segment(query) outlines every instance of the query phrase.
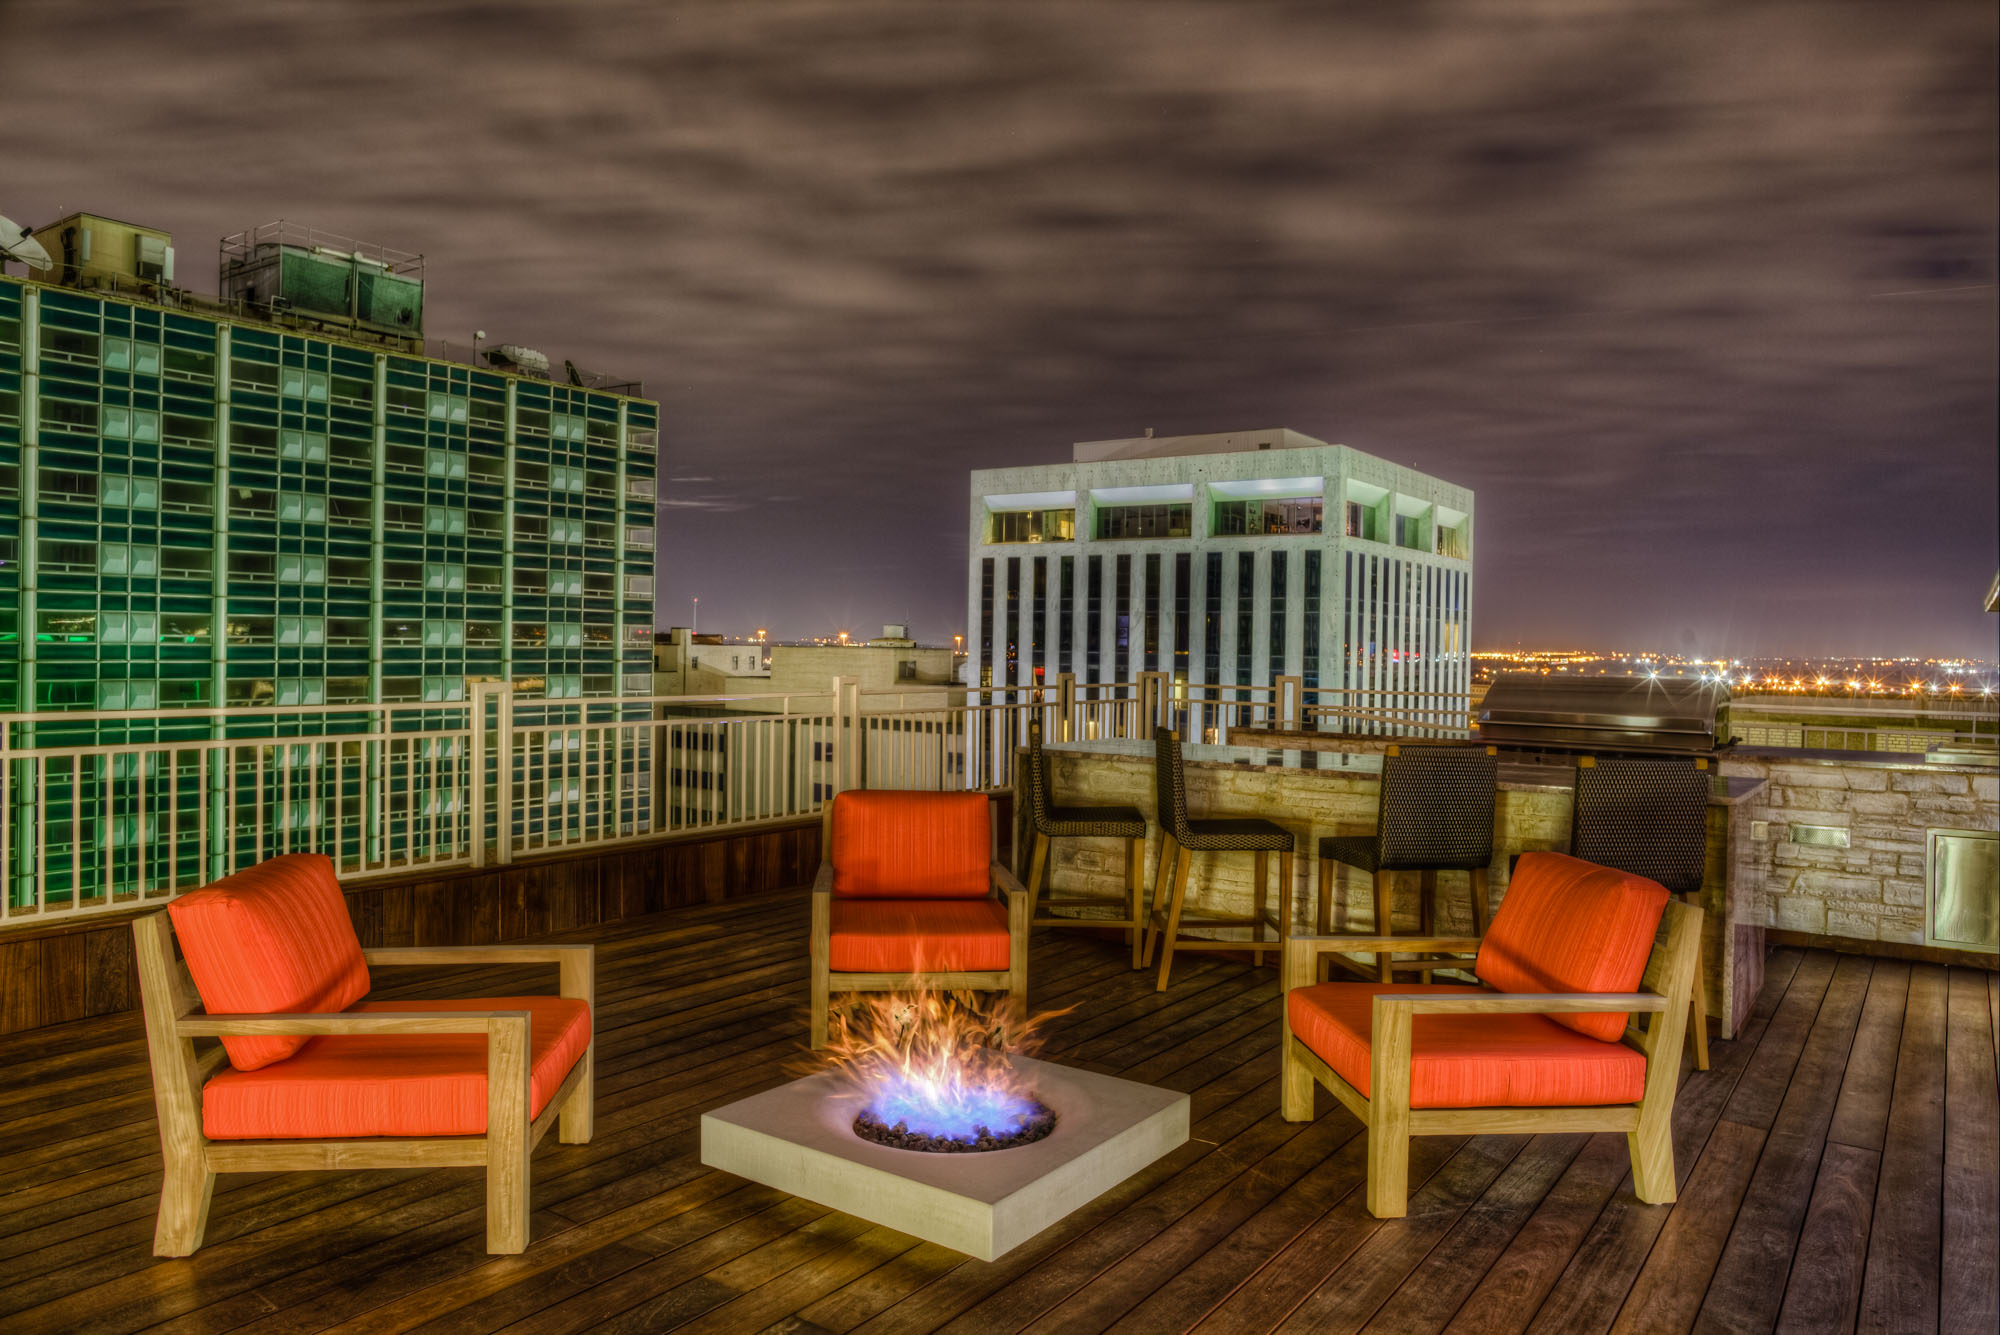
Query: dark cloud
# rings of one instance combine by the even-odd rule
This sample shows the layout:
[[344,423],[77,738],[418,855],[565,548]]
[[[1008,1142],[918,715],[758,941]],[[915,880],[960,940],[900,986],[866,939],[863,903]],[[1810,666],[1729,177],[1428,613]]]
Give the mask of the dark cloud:
[[1993,5],[1475,0],[1313,6],[1231,3],[893,4],[767,0],[757,4],[121,3],[88,20],[73,3],[13,3],[5,11],[0,84],[10,130],[0,209],[36,220],[78,207],[172,226],[194,282],[210,237],[280,215],[428,254],[433,333],[468,339],[472,328],[644,380],[666,412],[661,619],[702,595],[712,625],[810,633],[909,616],[933,640],[962,628],[965,471],[1063,458],[1074,439],[1285,424],[1471,485],[1479,495],[1478,639],[1693,644],[1737,654],[1801,650],[1993,652],[1993,624],[1974,607],[1995,565],[1996,14]]

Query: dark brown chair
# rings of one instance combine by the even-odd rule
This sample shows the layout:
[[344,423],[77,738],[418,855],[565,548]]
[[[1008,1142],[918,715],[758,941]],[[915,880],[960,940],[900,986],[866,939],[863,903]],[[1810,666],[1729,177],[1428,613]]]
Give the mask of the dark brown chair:
[[[1027,888],[1035,898],[1033,926],[1127,928],[1134,969],[1141,966],[1142,933],[1145,921],[1141,872],[1148,822],[1143,813],[1132,806],[1057,804],[1054,799],[1049,758],[1043,749],[1041,719],[1029,721],[1028,815],[1034,834]],[[1050,854],[1052,841],[1061,838],[1116,839],[1125,842],[1125,896],[1054,896]],[[1058,909],[1110,910],[1114,916],[1072,916],[1056,913]]]
[[[1648,878],[1697,905],[1706,870],[1706,815],[1712,784],[1706,758],[1596,759],[1584,756],[1577,762],[1569,853],[1574,857]],[[1688,1029],[1697,1069],[1708,1068],[1706,967],[1698,951]]]
[[[1295,836],[1274,822],[1254,817],[1189,817],[1179,737],[1172,729],[1155,729],[1157,817],[1163,835],[1145,937],[1144,963],[1150,964],[1157,936],[1165,942],[1156,989],[1165,991],[1175,950],[1251,948],[1255,962],[1261,965],[1265,946],[1281,950],[1288,939]],[[1186,914],[1184,910],[1191,855],[1195,852],[1251,852],[1255,854],[1253,912],[1247,915]],[[1201,927],[1250,927],[1254,934],[1249,941],[1182,937],[1182,925]],[[1270,852],[1279,853],[1281,886],[1278,910],[1272,914],[1268,904],[1268,865]],[[1173,869],[1170,899],[1163,890],[1170,864]],[[1263,936],[1267,923],[1277,929],[1275,941]]]
[[[1409,869],[1421,873],[1420,936],[1433,936],[1436,923],[1436,880],[1438,871],[1467,872],[1474,937],[1483,936],[1488,922],[1488,868],[1492,859],[1497,763],[1495,747],[1437,745],[1390,746],[1382,762],[1376,830],[1372,835],[1322,837],[1318,847],[1318,932],[1331,935],[1335,864],[1353,866],[1373,875],[1374,935],[1393,936],[1392,908],[1395,874]],[[1382,951],[1371,971],[1339,954],[1330,957],[1366,976],[1371,972],[1383,982],[1392,981],[1394,970],[1428,971],[1425,960],[1397,960]]]

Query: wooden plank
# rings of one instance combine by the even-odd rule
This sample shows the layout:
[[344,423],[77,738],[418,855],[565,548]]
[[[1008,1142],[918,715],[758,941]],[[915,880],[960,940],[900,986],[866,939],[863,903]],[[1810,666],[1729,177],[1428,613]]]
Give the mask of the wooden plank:
[[[1625,1136],[1595,1135],[1455,1314],[1446,1329],[1464,1335],[1516,1335],[1527,1327],[1565,1275],[1618,1192],[1629,1192],[1629,1154]],[[1713,1045],[1710,1071],[1686,1073],[1675,1108],[1676,1169],[1684,1172],[1713,1125],[1797,971],[1802,957],[1793,951],[1775,954],[1767,971],[1765,988],[1738,1039]],[[1601,1316],[1607,1326],[1614,1313],[1606,1311]]]
[[1994,1268],[2000,1245],[2000,1108],[1995,1101],[1996,1074],[1987,989],[1981,976],[1967,969],[1953,969],[1949,978],[1943,1182],[1940,1328],[1947,1332],[1991,1332],[2000,1329]]
[[1880,1157],[1875,1151],[1828,1142],[1783,1295],[1776,1330],[1784,1335],[1821,1335],[1854,1330],[1859,1306]]
[[1940,1206],[1942,1187],[1948,973],[1938,965],[1915,965],[1912,970],[1875,1203],[1859,1321],[1869,1330],[1934,1330],[1939,1322]]
[[1903,962],[1878,961],[1872,969],[1867,997],[1842,1077],[1840,1093],[1827,1135],[1828,1141],[1880,1152],[1887,1127],[1910,979],[1910,966]]
[[1860,957],[1842,957],[1839,962],[1733,1224],[1701,1308],[1698,1331],[1768,1331],[1775,1322],[1784,1292],[1771,1278],[1787,1271],[1808,1209],[1825,1142],[1872,973],[1872,963]]
[[1725,1119],[1719,1121],[1673,1207],[1665,1212],[1656,1207],[1636,1207],[1666,1217],[1612,1325],[1615,1335],[1662,1335],[1690,1330],[1727,1236],[1718,1221],[1733,1218],[1742,1204],[1766,1137],[1764,1131]]

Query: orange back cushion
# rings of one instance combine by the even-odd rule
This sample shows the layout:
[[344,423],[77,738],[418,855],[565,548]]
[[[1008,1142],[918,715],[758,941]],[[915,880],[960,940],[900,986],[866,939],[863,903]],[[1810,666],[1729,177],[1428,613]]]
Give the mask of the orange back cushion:
[[982,897],[987,894],[990,838],[987,795],[976,793],[950,793],[889,790],[857,790],[838,793],[833,805],[831,861],[834,869],[834,894],[841,897],[941,899]]
[[[273,858],[172,901],[168,906],[177,939],[206,1011],[213,1014],[342,1012],[369,992],[369,974],[329,857],[318,854],[292,854]],[[309,1040],[306,1036],[225,1037],[222,1041],[233,1066],[248,1072],[290,1057]]]
[[[1523,855],[1479,949],[1475,970],[1481,980],[1500,991],[1522,993],[1633,992],[1640,984],[1668,895],[1657,882],[1556,853],[1536,852]],[[1549,1018],[1580,1033],[1608,1041],[1620,1039],[1629,1017],[1623,1012],[1598,1014],[1552,1014]]]

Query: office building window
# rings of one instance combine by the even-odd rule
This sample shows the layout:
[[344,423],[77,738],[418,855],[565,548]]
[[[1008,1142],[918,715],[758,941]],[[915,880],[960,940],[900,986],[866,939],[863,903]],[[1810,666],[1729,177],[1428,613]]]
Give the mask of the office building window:
[[1036,543],[1074,540],[1075,509],[1070,508],[994,513],[990,515],[990,544]]
[[1320,684],[1319,661],[1320,657],[1321,552],[1309,551],[1304,556],[1302,624],[1303,658],[1302,673],[1304,687],[1315,688]]
[[1213,532],[1219,536],[1269,536],[1315,534],[1322,531],[1323,499],[1318,497],[1292,499],[1224,500],[1215,504]]
[[1085,669],[1087,680],[1093,683],[1101,682],[1100,664],[1102,629],[1102,603],[1103,581],[1102,558],[1093,554],[1087,561],[1085,645]]
[[1206,555],[1204,630],[1204,681],[1211,684],[1218,682],[1220,675],[1222,604],[1222,553],[1209,551]]
[[1027,609],[1032,679],[1037,685],[1044,680],[1046,665],[1046,612],[1048,605],[1047,558],[1035,557],[1032,561],[1032,601]]
[[1066,674],[1073,672],[1074,610],[1074,557],[1064,556],[1059,559],[1058,652],[1057,673]]
[[1131,622],[1131,558],[1128,554],[1117,556],[1114,596],[1114,681],[1123,684],[1128,678]]
[[1161,577],[1162,564],[1160,554],[1150,553],[1145,556],[1145,577],[1146,583],[1142,637],[1143,654],[1139,665],[1141,671],[1158,669],[1164,666],[1160,661]]
[[1004,684],[1012,686],[1018,679],[1021,584],[1021,560],[1017,557],[1006,560],[1007,587],[1005,598],[1003,633],[1005,662]]
[[[1254,661],[1253,655],[1254,619],[1255,559],[1253,552],[1239,552],[1238,557],[1236,608],[1235,664],[1234,678],[1237,684],[1246,685],[1253,680]],[[1239,691],[1238,700],[1247,700],[1249,696],[1247,691]]]
[[1357,502],[1347,502],[1345,508],[1346,512],[1345,533],[1347,537],[1373,541],[1379,541],[1374,511]]
[[1272,679],[1284,674],[1286,669],[1286,599],[1288,579],[1287,552],[1273,551],[1270,558],[1269,641],[1269,674]]
[[1174,594],[1174,655],[1173,670],[1179,680],[1186,681],[1188,676],[1191,633],[1191,602],[1192,596],[1191,553],[1182,552],[1175,555],[1176,580]]
[[994,660],[994,640],[993,636],[995,580],[994,559],[989,557],[981,561],[981,595],[978,633],[979,637],[978,647],[980,666],[980,686],[992,686]]
[[1100,539],[1157,538],[1186,537],[1191,535],[1191,505],[1187,503],[1102,507],[1096,511],[1096,537]]

